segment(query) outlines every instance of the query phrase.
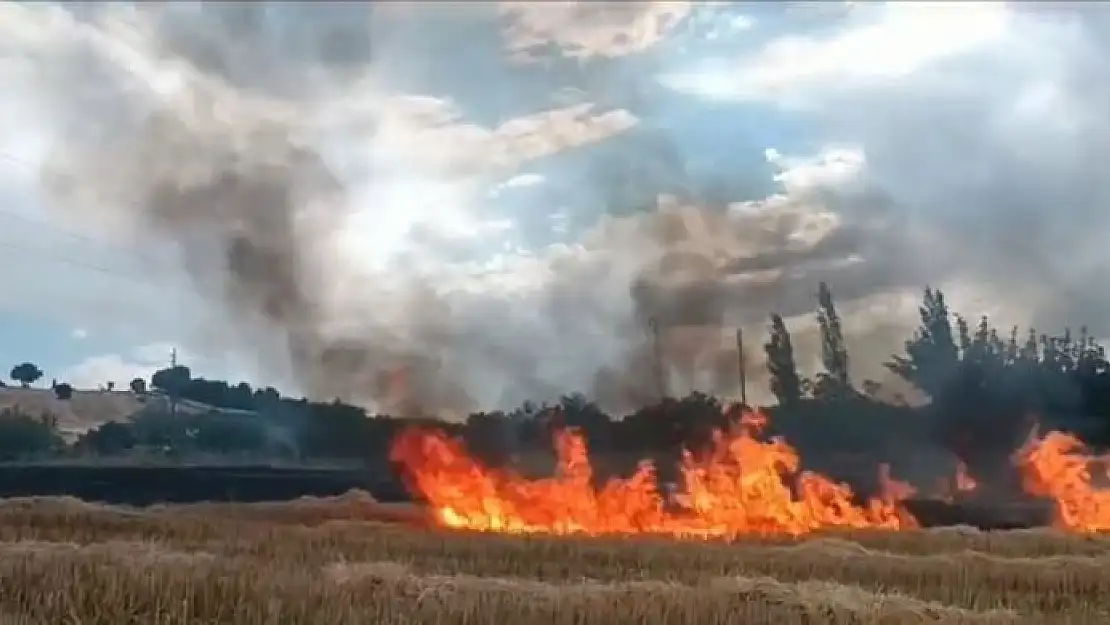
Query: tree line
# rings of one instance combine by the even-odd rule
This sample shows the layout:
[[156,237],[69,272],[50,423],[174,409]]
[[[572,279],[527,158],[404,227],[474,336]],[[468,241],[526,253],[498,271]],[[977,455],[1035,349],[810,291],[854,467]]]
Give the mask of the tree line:
[[[773,434],[783,434],[800,449],[898,456],[897,445],[928,439],[962,456],[994,457],[1013,449],[1035,415],[1050,426],[1074,431],[1094,446],[1110,445],[1110,372],[1104,348],[1083,328],[1052,335],[1014,328],[999,332],[985,316],[974,322],[950,312],[942,291],[926,287],[919,307],[920,327],[884,365],[893,373],[931,398],[927,405],[912,406],[882,397],[876,381],[855,382],[850,373],[850,359],[832,292],[823,282],[817,292],[816,315],[821,337],[822,370],[804,376],[797,366],[791,335],[781,315],[770,314],[765,352],[771,390],[778,404],[767,408]],[[179,365],[157,371],[149,381],[134,379],[128,387],[145,403],[141,410],[125,423],[108,423],[76,437],[63,438],[52,415],[27,415],[14,408],[0,413],[0,460],[65,455],[113,456],[152,450],[177,458],[195,453],[277,455],[294,460],[337,459],[385,467],[389,442],[398,428],[414,422],[373,414],[341,401],[317,402],[283,396],[277,389],[194,377],[189,367]],[[668,398],[624,416],[610,416],[584,395],[570,394],[551,404],[526,404],[514,410],[475,413],[462,423],[426,422],[465,438],[472,451],[496,465],[549,449],[552,430],[571,425],[584,433],[594,453],[625,465],[643,457],[673,458],[681,448],[699,448],[710,440],[714,430],[729,426],[720,400],[698,392],[683,398]],[[10,377],[23,386],[36,382],[44,373],[31,362],[14,366]],[[73,389],[63,382],[52,385],[60,400],[70,397]]]

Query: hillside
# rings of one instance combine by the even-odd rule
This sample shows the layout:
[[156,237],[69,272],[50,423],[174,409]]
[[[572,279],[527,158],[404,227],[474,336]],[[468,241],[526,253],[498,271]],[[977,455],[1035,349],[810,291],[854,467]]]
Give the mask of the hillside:
[[[151,402],[166,402],[165,397],[157,394],[141,396],[129,391],[74,390],[70,400],[59,400],[51,389],[34,388],[2,387],[0,391],[0,409],[18,406],[21,410],[34,415],[49,413],[57,416],[59,429],[68,437],[75,436],[109,421],[122,421],[129,418]],[[239,412],[219,409],[193,401],[181,401],[178,410],[189,413],[217,410],[223,412]]]

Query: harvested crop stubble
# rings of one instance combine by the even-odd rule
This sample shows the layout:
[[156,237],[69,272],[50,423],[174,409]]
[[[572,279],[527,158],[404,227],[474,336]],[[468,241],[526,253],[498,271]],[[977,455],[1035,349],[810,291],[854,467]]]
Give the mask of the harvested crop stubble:
[[582,581],[558,583],[465,575],[421,577],[400,564],[385,562],[330,565],[321,571],[286,561],[266,563],[267,576],[257,575],[260,563],[250,558],[179,552],[123,542],[89,547],[17,543],[3,548],[0,571],[6,583],[0,590],[0,603],[7,612],[23,614],[34,623],[128,623],[159,615],[161,623],[362,623],[494,623],[529,617],[552,623],[608,622],[637,623],[833,623],[918,622],[922,619],[946,623],[1017,623],[1016,615],[1002,611],[978,613],[895,595],[882,595],[832,583],[781,583],[771,579],[719,578],[699,587],[656,581],[613,582]]
[[328,507],[320,501],[261,506],[210,504],[140,510],[91,505],[69,500],[0,501],[0,620],[29,624],[86,623],[237,623],[466,623],[517,622],[526,617],[552,623],[610,622],[633,623],[1051,623],[1084,625],[1110,622],[1104,599],[1110,592],[1110,540],[1044,532],[982,533],[971,531],[884,533],[856,532],[804,541],[772,539],[709,543],[640,538],[596,540],[497,536],[426,530],[357,520],[368,515],[366,505]]

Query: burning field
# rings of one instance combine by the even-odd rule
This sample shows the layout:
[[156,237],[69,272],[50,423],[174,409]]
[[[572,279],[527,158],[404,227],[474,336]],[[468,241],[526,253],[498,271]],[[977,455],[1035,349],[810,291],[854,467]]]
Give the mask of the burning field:
[[654,535],[681,538],[733,538],[751,534],[801,536],[824,530],[865,529],[901,531],[927,526],[953,524],[937,517],[938,512],[965,510],[987,518],[978,526],[1049,525],[1063,531],[1090,533],[1110,530],[1110,490],[1099,486],[1096,479],[1110,471],[1110,459],[1087,454],[1081,441],[1063,432],[1031,433],[1025,444],[1014,452],[1010,469],[1018,475],[1023,493],[995,493],[981,486],[961,462],[951,480],[924,497],[914,485],[893,478],[887,466],[879,466],[879,493],[862,500],[848,485],[802,469],[802,458],[784,438],[762,436],[768,420],[762,412],[734,412],[728,432],[715,432],[711,446],[699,454],[684,452],[679,470],[680,482],[672,495],[659,485],[654,465],[644,461],[631,477],[596,481],[583,435],[573,430],[556,431],[554,439],[557,462],[555,477],[529,480],[509,470],[491,470],[469,455],[462,442],[450,439],[435,429],[412,429],[402,432],[393,445],[392,460],[399,465],[410,488],[427,502],[435,521],[443,527],[513,534],[600,535]]
[[11,499],[0,503],[0,613],[13,622],[32,624],[156,622],[174,625],[201,623],[294,623],[479,624],[537,619],[546,623],[713,623],[776,624],[1042,623],[1102,624],[1110,617],[1110,538],[1098,533],[1107,528],[1107,495],[1096,483],[1103,460],[1085,456],[1075,440],[1057,432],[1033,437],[1013,457],[1028,497],[1044,499],[1054,511],[1052,528],[989,532],[966,527],[925,529],[911,502],[992,501],[970,474],[952,475],[952,492],[925,497],[886,474],[879,494],[863,500],[832,480],[799,470],[801,460],[786,441],[762,436],[765,419],[757,413],[744,415],[703,454],[687,454],[682,463],[682,482],[674,495],[660,495],[653,469],[645,463],[633,476],[596,485],[583,438],[570,429],[555,436],[558,470],[554,477],[536,480],[486,468],[466,454],[464,447],[434,430],[410,429],[396,439],[393,455],[426,501],[424,506],[380,504],[367,494],[269,504],[212,503],[132,508],[95,505],[68,499]]

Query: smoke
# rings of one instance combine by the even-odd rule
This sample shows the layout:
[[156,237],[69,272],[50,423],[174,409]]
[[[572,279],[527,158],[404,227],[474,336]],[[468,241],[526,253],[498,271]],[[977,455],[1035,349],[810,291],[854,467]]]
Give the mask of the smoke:
[[[588,9],[543,13],[510,6],[500,17],[511,25],[501,32],[493,7],[397,3],[336,5],[318,11],[299,4],[152,3],[140,5],[3,5],[0,12],[5,77],[23,89],[27,122],[48,130],[52,148],[42,172],[52,211],[175,246],[199,292],[218,301],[249,351],[268,369],[290,368],[308,396],[362,402],[389,413],[454,415],[583,389],[611,410],[625,410],[656,396],[649,318],[659,322],[669,390],[736,393],[735,327],[745,328],[750,386],[763,389],[762,327],[770,310],[789,316],[803,369],[816,367],[816,335],[809,320],[817,281],[828,280],[841,305],[854,362],[878,367],[914,321],[913,299],[925,282],[941,283],[976,312],[1004,311],[1003,322],[1056,319],[1059,296],[1038,289],[1034,306],[1022,309],[1021,274],[1057,279],[1064,270],[1038,254],[1014,253],[1021,233],[1047,224],[1047,209],[924,212],[953,200],[990,207],[1000,195],[992,184],[970,185],[961,162],[994,159],[994,135],[954,157],[980,115],[947,127],[929,93],[939,78],[907,96],[873,88],[830,90],[808,114],[853,140],[804,160],[769,151],[763,161],[716,167],[665,123],[678,109],[654,78],[667,61],[646,52],[680,24],[689,7],[668,11],[648,3],[628,3],[628,33],[616,28],[610,5],[604,27],[567,34],[592,18]],[[556,245],[530,246],[511,236],[483,192],[493,183],[542,163],[563,180],[517,190],[528,203],[568,206],[562,217],[575,235]],[[467,120],[460,104],[429,96],[398,96],[437,81],[474,96],[498,94],[487,120]],[[906,128],[935,128],[954,143],[935,152],[904,149]],[[1011,191],[1008,167],[976,173]],[[524,231],[547,219],[521,211],[510,226]],[[859,101],[882,96],[891,108],[877,117]],[[502,121],[540,94],[542,110]],[[925,184],[914,178],[918,154],[930,169]],[[577,167],[559,160],[571,150],[582,159]],[[731,121],[723,117],[711,132],[721,134]],[[1083,271],[1096,276],[1097,258]]]
[[[389,161],[405,159],[406,142],[432,143],[444,137],[415,128],[450,128],[458,114],[437,101],[391,97],[376,86],[382,75],[402,64],[375,59],[390,52],[388,40],[371,42],[381,32],[370,6],[301,16],[298,5],[278,20],[273,6],[191,5],[4,7],[8,70],[29,85],[37,122],[53,131],[53,145],[42,176],[54,210],[83,214],[84,221],[118,224],[140,237],[154,235],[179,247],[182,261],[202,293],[220,298],[230,318],[263,354],[283,353],[308,395],[368,402],[393,413],[463,413],[491,400],[470,391],[494,383],[511,401],[563,392],[566,381],[543,367],[545,348],[562,340],[561,331],[578,334],[553,355],[557,360],[588,343],[584,333],[610,333],[609,346],[626,341],[629,328],[611,324],[624,313],[583,287],[596,263],[552,261],[556,274],[542,289],[539,311],[520,310],[519,295],[506,288],[491,292],[472,266],[447,277],[451,237],[414,219],[406,230],[402,211],[418,211],[428,195],[409,193],[396,200],[398,171]],[[634,122],[620,111],[594,112],[590,105],[575,105],[545,113],[488,134],[458,125],[452,138],[476,144],[470,152],[488,159],[484,169],[505,169],[576,143],[591,141]],[[474,176],[449,142],[425,148],[427,174],[407,184],[445,188],[448,202],[464,195]],[[384,239],[372,262],[357,266],[349,256],[348,218],[361,218],[372,229],[387,229],[401,221],[393,241]]]

